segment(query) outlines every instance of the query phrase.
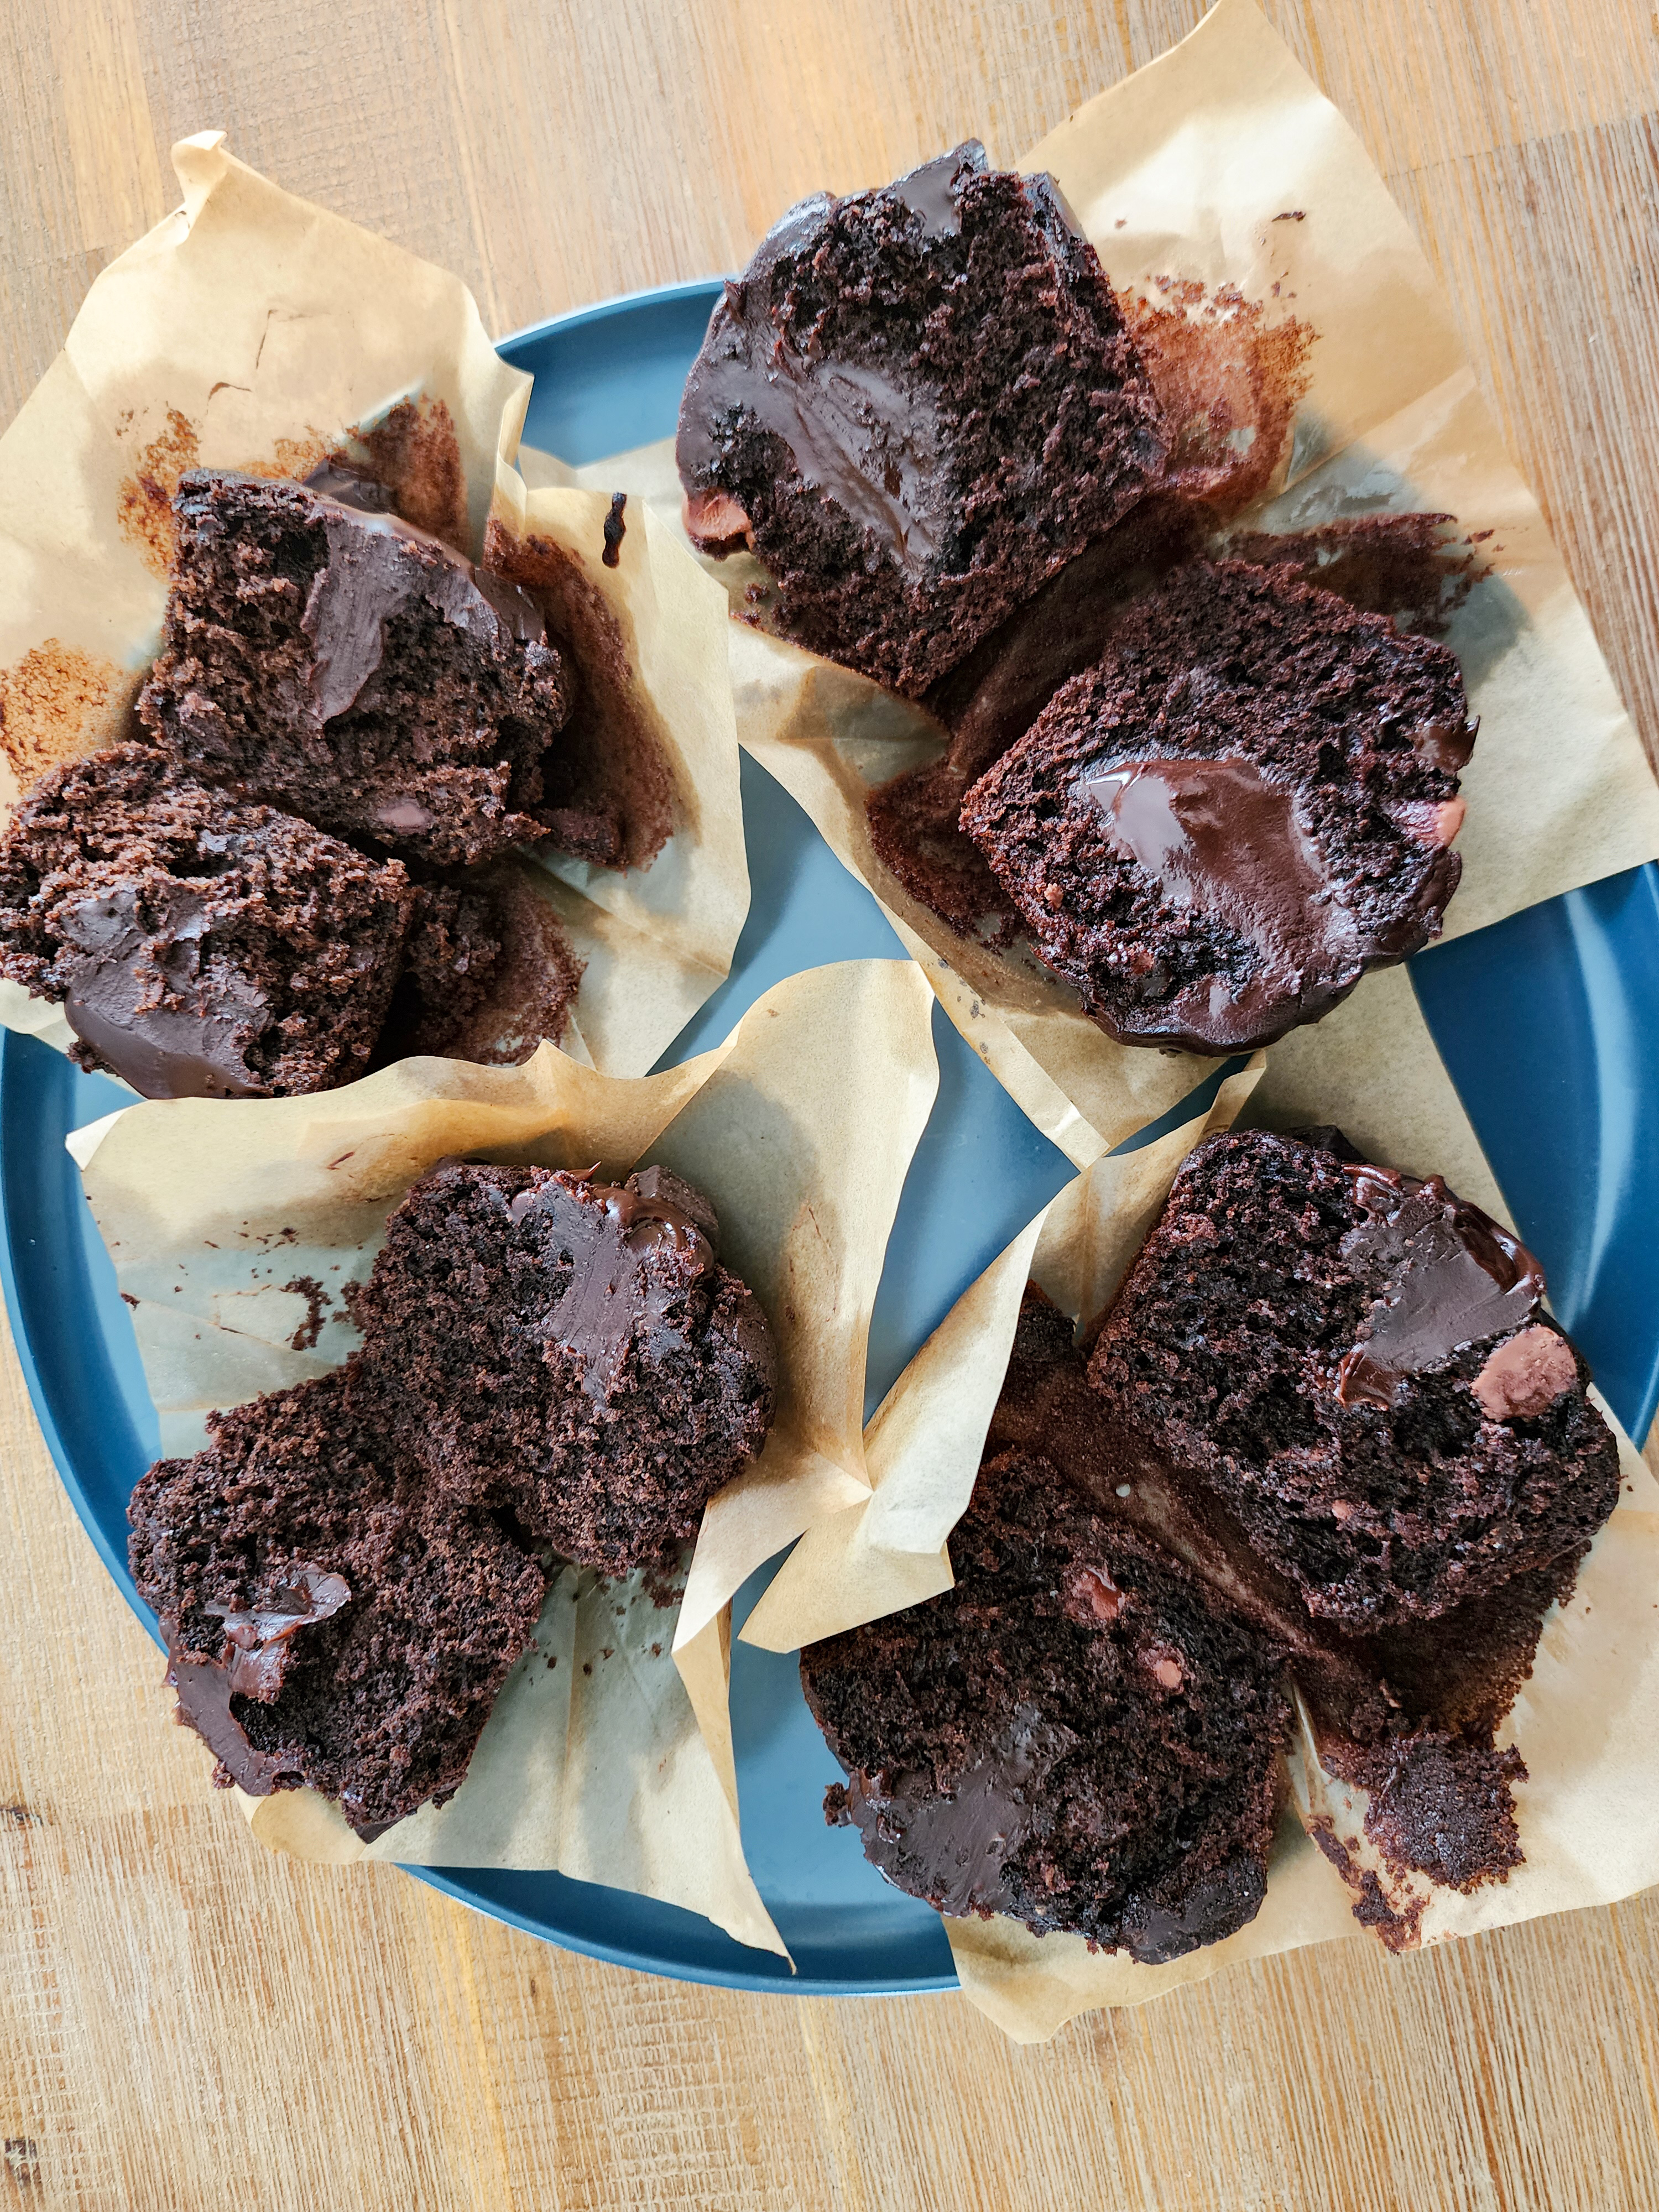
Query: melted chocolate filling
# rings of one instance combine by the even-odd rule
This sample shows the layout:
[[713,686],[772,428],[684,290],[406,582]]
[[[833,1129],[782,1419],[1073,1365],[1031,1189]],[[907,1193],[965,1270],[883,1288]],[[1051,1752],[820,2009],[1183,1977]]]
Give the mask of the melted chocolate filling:
[[514,1196],[507,1209],[515,1224],[534,1212],[550,1217],[555,1238],[572,1262],[571,1281],[547,1315],[546,1339],[580,1363],[583,1391],[602,1404],[616,1389],[624,1357],[636,1337],[651,1352],[665,1341],[663,1322],[695,1280],[714,1267],[714,1253],[709,1237],[690,1212],[662,1194],[667,1185],[686,1190],[661,1170],[652,1170],[619,1187],[555,1176]]
[[147,1097],[245,1097],[266,1094],[269,1085],[248,1063],[247,1054],[271,1020],[269,1001],[252,981],[230,967],[209,974],[203,948],[212,922],[200,896],[181,884],[149,896],[149,919],[140,917],[138,890],[126,885],[82,903],[64,918],[64,937],[79,951],[64,1000],[64,1014],[73,1032],[120,1077]]
[[[1450,1194],[1439,1176],[1425,1182],[1367,1164],[1345,1166],[1357,1201],[1372,1218],[1346,1234],[1340,1247],[1344,1261],[1378,1293],[1358,1340],[1342,1359],[1336,1391],[1340,1403],[1392,1407],[1406,1378],[1431,1369],[1468,1345],[1515,1330],[1530,1319],[1546,1290],[1543,1269],[1527,1248],[1480,1209]],[[1569,1360],[1565,1389],[1577,1377]]]
[[236,1611],[210,1603],[204,1608],[222,1619],[225,1638],[218,1652],[199,1652],[180,1645],[179,1620],[167,1617],[161,1623],[168,1650],[167,1684],[177,1692],[177,1718],[203,1737],[234,1785],[256,1796],[301,1778],[278,1754],[255,1748],[234,1710],[232,1700],[241,1696],[265,1705],[276,1700],[287,1670],[290,1639],[301,1629],[330,1618],[349,1601],[352,1592],[341,1577],[313,1565],[303,1564],[291,1571],[292,1580],[276,1588],[265,1606]]
[[1221,921],[1252,945],[1259,957],[1255,971],[1242,986],[1215,976],[1190,984],[1169,1000],[1169,1013],[1194,1036],[1223,1049],[1248,1040],[1286,999],[1301,994],[1311,980],[1336,976],[1358,956],[1352,919],[1336,898],[1320,848],[1298,816],[1294,793],[1242,757],[1131,759],[1082,777],[1078,788],[1100,809],[1115,845],[1158,884],[1167,902]]

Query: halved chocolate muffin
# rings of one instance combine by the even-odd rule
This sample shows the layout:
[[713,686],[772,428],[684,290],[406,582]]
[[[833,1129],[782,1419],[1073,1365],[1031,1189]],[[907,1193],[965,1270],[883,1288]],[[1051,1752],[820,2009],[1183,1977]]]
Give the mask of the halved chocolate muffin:
[[666,1557],[696,1532],[705,1502],[760,1451],[774,1414],[775,1364],[769,1328],[757,1301],[739,1278],[716,1263],[719,1224],[708,1198],[661,1167],[645,1168],[619,1187],[559,1171],[450,1162],[417,1183],[387,1223],[387,1240],[353,1310],[367,1339],[359,1364],[380,1393],[405,1449],[425,1465],[434,1485],[500,1504],[564,1557],[614,1575]]
[[[1528,1778],[1519,1750],[1498,1747],[1498,1732],[1530,1668],[1547,1613],[1570,1594],[1583,1553],[1575,1548],[1433,1617],[1358,1630],[1310,1612],[1295,1582],[1254,1548],[1240,1522],[1212,1489],[1127,1423],[1091,1389],[1071,1322],[1032,1285],[1026,1291],[1006,1375],[986,1442],[987,1460],[1006,1452],[1041,1452],[1095,1508],[1120,1518],[1179,1560],[1285,1655],[1326,1767],[1370,1792],[1365,1832],[1393,1869],[1467,1890],[1504,1877],[1522,1856],[1512,1787]],[[1411,1938],[1412,1923],[1389,1917],[1383,1899],[1339,1849],[1340,1869],[1360,1892],[1356,1914],[1391,1945]]]
[[238,1097],[294,1094],[345,1083],[367,1072],[400,970],[415,890],[399,863],[371,859],[291,815],[210,788],[148,747],[129,744],[52,770],[21,803],[0,841],[0,970],[37,996],[64,1006],[82,1066],[116,1073],[148,1097]]
[[1114,525],[1158,475],[1167,445],[1160,411],[1109,283],[1049,178],[993,171],[973,140],[877,191],[805,199],[777,223],[716,308],[682,398],[677,453],[690,536],[708,551],[750,547],[775,580],[774,621],[783,634],[911,697],[924,691],[1045,579]]
[[420,1469],[390,1449],[382,1409],[344,1370],[210,1418],[211,1444],[191,1459],[158,1462],[139,1481],[129,1507],[131,1564],[142,1597],[161,1614],[179,1717],[202,1735],[219,1760],[215,1780],[257,1796],[307,1785],[333,1799],[366,1836],[458,1789],[500,1688],[531,1638],[544,1594],[547,1571],[533,1549],[497,1515],[430,1487]]
[[1340,1003],[1367,969],[1401,959],[1436,937],[1462,868],[1451,845],[1464,816],[1457,781],[1474,739],[1458,662],[1450,650],[1277,568],[1228,561],[1183,565],[1122,617],[1099,664],[1062,687],[1026,733],[965,793],[960,821],[1032,933],[1042,962],[1078,990],[1087,1014],[1120,1040],[1221,1054],[1264,1045]]
[[1423,1181],[1360,1161],[1334,1132],[1316,1139],[1237,1130],[1203,1140],[1190,1154],[1098,1334],[1088,1374],[1106,1409],[1214,1493],[1270,1566],[1294,1584],[1313,1615],[1358,1632],[1435,1618],[1525,1573],[1577,1555],[1613,1508],[1619,1481],[1616,1440],[1587,1396],[1589,1369],[1544,1307],[1543,1270],[1515,1237],[1434,1177]]
[[533,599],[392,512],[386,488],[329,466],[304,484],[206,470],[185,474],[174,502],[178,540],[161,655],[139,700],[139,715],[159,744],[190,773],[295,811],[328,830],[440,867],[467,864],[554,832],[543,769],[568,714],[567,674]]
[[859,1826],[866,1854],[890,1881],[951,1914],[1007,1912],[1038,1933],[1067,1930],[1153,1964],[1229,1936],[1255,1916],[1264,1893],[1289,1721],[1280,1648],[1235,1615],[1189,1571],[1127,1522],[1097,1510],[1039,1454],[1011,1450],[981,1467],[970,1507],[951,1539],[956,1587],[936,1599],[804,1649],[800,1666],[806,1699],[848,1778],[827,1793],[826,1818]]

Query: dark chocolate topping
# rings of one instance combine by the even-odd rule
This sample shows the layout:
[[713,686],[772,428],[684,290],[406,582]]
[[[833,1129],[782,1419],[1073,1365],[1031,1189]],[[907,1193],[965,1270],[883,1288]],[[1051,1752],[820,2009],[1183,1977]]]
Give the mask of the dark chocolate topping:
[[1254,1859],[1242,1855],[1197,1881],[1176,1904],[1145,1904],[1125,1917],[1121,1947],[1141,1965],[1170,1963],[1200,1947],[1232,1933],[1255,1916],[1265,1894],[1266,1882],[1261,1868]]
[[1357,1201],[1371,1218],[1342,1238],[1340,1255],[1357,1277],[1379,1291],[1361,1338],[1342,1359],[1336,1389],[1340,1403],[1390,1407],[1404,1378],[1437,1365],[1466,1346],[1510,1333],[1531,1320],[1545,1291],[1545,1274],[1536,1258],[1514,1237],[1477,1207],[1449,1193],[1439,1176],[1424,1182],[1367,1164],[1345,1167]]
[[1299,817],[1294,793],[1242,757],[1131,758],[1080,777],[1078,789],[1098,807],[1117,846],[1161,887],[1166,902],[1219,921],[1254,946],[1260,957],[1256,969],[1241,988],[1218,977],[1197,980],[1170,1000],[1171,1016],[1194,1036],[1223,1048],[1248,1041],[1275,1007],[1318,978],[1339,973],[1357,956],[1353,920],[1336,899],[1319,846]]
[[76,1036],[143,1096],[149,1097],[231,1097],[264,1095],[269,1087],[248,1064],[246,1053],[269,1024],[271,1012],[264,995],[249,978],[231,966],[207,970],[202,948],[212,921],[202,897],[184,884],[143,892],[149,919],[141,919],[138,887],[126,884],[85,902],[63,918],[64,940],[85,955],[75,965],[64,1002],[65,1017]]
[[601,557],[604,565],[613,569],[619,566],[620,549],[626,530],[624,515],[627,496],[626,492],[617,492],[611,495],[610,507],[603,528],[604,548]]
[[515,641],[521,643],[544,642],[547,635],[546,624],[540,607],[528,592],[497,573],[482,566],[472,568],[472,580],[477,591],[508,629]]
[[965,1771],[949,1796],[938,1795],[931,1775],[850,1773],[842,1819],[858,1826],[867,1845],[896,1844],[927,1868],[939,1910],[951,1917],[1002,1910],[1012,1902],[1003,1882],[1003,1865],[1035,1834],[1053,1825],[1054,1815],[1036,1801],[1046,1777],[1077,1741],[1066,1727],[1042,1723],[1034,1707],[1017,1708],[1003,1747]]
[[316,502],[327,532],[330,558],[313,582],[301,624],[315,647],[311,684],[319,720],[325,721],[349,709],[381,663],[386,625],[413,601],[422,600],[454,627],[485,640],[500,627],[519,639],[544,637],[544,626],[528,596],[498,577],[482,588],[472,563],[438,538],[387,512],[371,511],[319,492]]
[[373,477],[360,474],[331,460],[320,465],[302,480],[304,488],[366,514],[396,514],[396,495],[392,487]]
[[276,1698],[287,1668],[289,1640],[299,1630],[330,1618],[349,1601],[351,1593],[343,1578],[318,1566],[305,1563],[290,1571],[291,1580],[274,1589],[267,1604],[248,1610],[229,1610],[209,1602],[204,1610],[222,1616],[226,1635],[218,1652],[199,1652],[180,1645],[179,1620],[165,1618],[161,1624],[170,1655],[166,1680],[178,1693],[177,1717],[200,1735],[236,1784],[252,1796],[269,1795],[288,1771],[281,1756],[255,1748],[232,1709],[232,1698],[242,1696],[266,1705]]
[[965,167],[970,173],[983,173],[988,164],[982,148],[973,145],[960,147],[939,156],[896,180],[890,188],[892,195],[921,220],[922,238],[933,239],[960,234],[960,173]]
[[580,1363],[583,1390],[602,1403],[615,1392],[626,1352],[635,1338],[653,1349],[663,1318],[715,1261],[711,1240],[691,1216],[657,1191],[678,1181],[659,1170],[651,1193],[641,1188],[641,1177],[617,1187],[558,1174],[512,1198],[507,1209],[515,1224],[532,1212],[549,1215],[574,1270],[569,1284],[547,1316],[546,1338]]

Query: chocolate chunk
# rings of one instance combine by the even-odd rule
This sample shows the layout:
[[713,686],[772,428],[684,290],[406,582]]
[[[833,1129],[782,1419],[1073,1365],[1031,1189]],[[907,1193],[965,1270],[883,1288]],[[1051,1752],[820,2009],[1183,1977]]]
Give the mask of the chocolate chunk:
[[250,976],[233,969],[204,973],[203,941],[213,926],[206,899],[184,883],[156,886],[142,918],[137,887],[122,884],[65,909],[61,917],[68,981],[64,1006],[69,1025],[92,1058],[149,1097],[230,1097],[263,1095],[267,1087],[246,1057],[270,1025],[270,1001]]
[[552,1238],[572,1263],[568,1284],[546,1316],[546,1336],[575,1360],[586,1394],[604,1403],[616,1390],[624,1356],[637,1341],[647,1357],[663,1343],[666,1317],[714,1264],[710,1243],[687,1215],[662,1199],[645,1196],[636,1187],[580,1182],[555,1176],[518,1194],[507,1208],[515,1227],[532,1211],[548,1216]]
[[[1346,1170],[1365,1219],[1341,1240],[1341,1259],[1359,1280],[1378,1290],[1356,1346],[1345,1355],[1338,1371],[1337,1395],[1344,1406],[1364,1402],[1387,1408],[1399,1401],[1409,1377],[1433,1368],[1468,1345],[1501,1337],[1532,1319],[1546,1287],[1541,1266],[1518,1240],[1478,1208],[1454,1198],[1438,1176],[1424,1182],[1363,1164]],[[1577,1379],[1576,1364],[1564,1340],[1556,1338],[1567,1376],[1550,1395],[1557,1397]]]
[[1538,1418],[1577,1381],[1577,1364],[1571,1344],[1554,1328],[1539,1322],[1500,1343],[1488,1356],[1470,1388],[1489,1418],[1500,1421]]
[[624,492],[612,494],[603,530],[604,546],[601,556],[603,564],[611,568],[619,567],[620,550],[626,529],[624,516],[627,497]]
[[232,1698],[245,1698],[270,1705],[280,1693],[290,1656],[290,1641],[299,1630],[329,1618],[349,1600],[350,1591],[341,1577],[304,1563],[275,1587],[264,1606],[242,1610],[210,1601],[201,1610],[222,1620],[225,1640],[220,1651],[190,1650],[180,1642],[179,1620],[164,1616],[161,1624],[168,1650],[167,1684],[178,1692],[177,1717],[203,1737],[231,1781],[250,1795],[268,1795],[286,1770],[280,1756],[255,1749],[234,1712]]
[[867,1856],[878,1863],[893,1844],[933,1871],[939,1894],[930,1899],[945,1914],[988,1913],[1006,1909],[1013,1897],[1004,1880],[1005,1863],[1054,1826],[1054,1816],[1042,1803],[1042,1784],[1050,1770],[1078,1741],[1069,1729],[1045,1725],[1032,1705],[1016,1709],[1002,1746],[963,1774],[947,1795],[933,1788],[931,1774],[873,1775],[854,1769],[843,1792],[834,1793],[836,1815],[861,1830]]

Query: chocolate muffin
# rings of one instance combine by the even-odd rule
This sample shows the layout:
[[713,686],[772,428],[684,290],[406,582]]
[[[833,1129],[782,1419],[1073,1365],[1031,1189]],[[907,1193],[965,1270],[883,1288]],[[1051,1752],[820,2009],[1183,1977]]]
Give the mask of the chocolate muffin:
[[66,1011],[80,1066],[113,1072],[149,1097],[292,1095],[347,1082],[366,1072],[398,978],[415,894],[400,864],[368,858],[291,815],[210,788],[149,748],[131,744],[72,763],[46,775],[18,807],[0,841],[0,972]]
[[696,1533],[705,1502],[760,1451],[773,1417],[775,1368],[768,1322],[748,1287],[716,1261],[719,1225],[708,1199],[661,1167],[645,1168],[617,1187],[561,1171],[447,1163],[416,1184],[388,1221],[386,1242],[353,1310],[366,1335],[359,1362],[382,1396],[406,1451],[423,1462],[434,1486],[501,1506],[565,1558],[616,1576],[667,1557]]
[[333,1799],[365,1837],[457,1790],[500,1688],[533,1632],[547,1581],[543,1562],[501,1516],[430,1488],[418,1467],[389,1451],[381,1408],[345,1370],[210,1419],[211,1444],[191,1459],[158,1462],[140,1480],[129,1507],[131,1565],[142,1597],[161,1615],[179,1717],[202,1735],[220,1761],[214,1779],[257,1796],[307,1785]]
[[161,746],[188,772],[296,812],[337,834],[441,867],[467,864],[552,833],[543,766],[568,716],[567,674],[530,595],[392,514],[386,488],[328,466],[304,484],[210,471],[187,472],[173,504],[178,540],[161,655],[139,699],[138,714]]
[[848,1779],[827,1793],[826,1818],[859,1826],[867,1856],[890,1881],[951,1915],[1008,1913],[1037,1933],[1066,1930],[1151,1964],[1165,1961],[1232,1933],[1253,1918],[1263,1898],[1290,1714],[1281,1686],[1283,1651],[1232,1613],[1188,1570],[1127,1522],[1097,1510],[1040,1455],[1012,1450],[981,1467],[971,1505],[951,1540],[956,1587],[929,1601],[805,1649],[800,1665],[807,1701]]
[[1617,1443],[1587,1396],[1588,1367],[1544,1308],[1545,1278],[1537,1260],[1509,1232],[1445,1186],[1363,1163],[1335,1133],[1298,1138],[1249,1130],[1214,1136],[1195,1146],[1099,1333],[1088,1373],[1107,1410],[1196,1478],[1234,1515],[1258,1553],[1297,1588],[1312,1615],[1359,1631],[1437,1618],[1521,1575],[1576,1556],[1610,1513],[1618,1496]]
[[1252,1049],[1329,1012],[1370,968],[1402,959],[1436,937],[1462,870],[1451,844],[1464,816],[1457,781],[1474,738],[1457,661],[1449,649],[1357,609],[1288,571],[1228,561],[1183,565],[1122,618],[1098,665],[1064,685],[1024,736],[965,793],[960,821],[1030,928],[1043,963],[1077,989],[1088,1015],[1121,1041],[1218,1053]]
[[765,238],[741,280],[728,284],[684,387],[677,450],[690,535],[708,551],[750,548],[775,580],[771,617],[783,634],[911,697],[924,692],[1045,579],[1118,521],[1158,473],[1167,446],[1158,405],[1095,251],[1077,231],[1051,179],[990,170],[982,146],[970,141],[884,188],[841,198],[822,192],[793,207]]

